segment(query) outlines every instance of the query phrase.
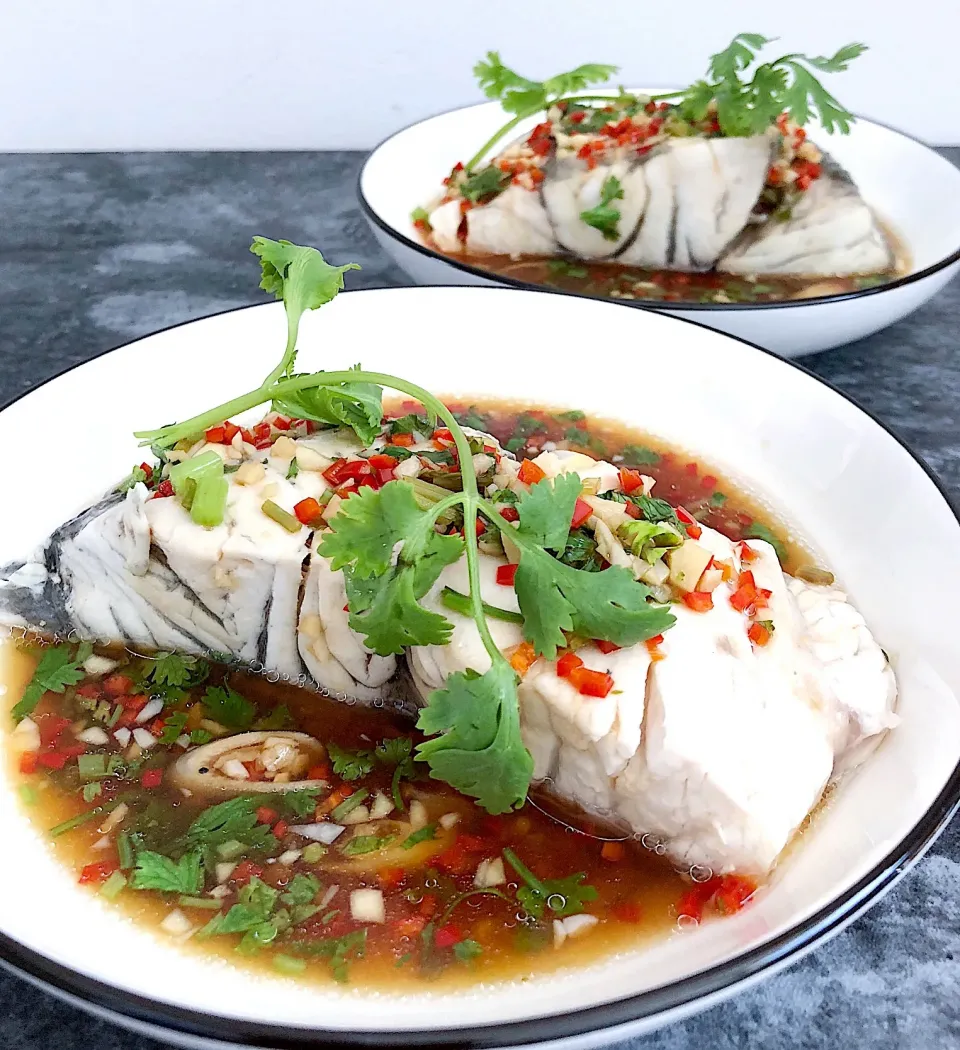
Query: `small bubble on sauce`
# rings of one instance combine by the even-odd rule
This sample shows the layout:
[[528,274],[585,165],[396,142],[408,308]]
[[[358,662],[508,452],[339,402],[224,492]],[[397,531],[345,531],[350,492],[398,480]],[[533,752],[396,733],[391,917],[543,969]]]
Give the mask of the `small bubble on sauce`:
[[709,866],[703,865],[695,865],[690,868],[689,873],[692,880],[697,883],[704,883],[710,880],[713,876],[713,871]]
[[439,883],[437,879],[430,878],[425,881],[426,888],[431,889],[439,887]]
[[75,629],[71,629],[67,636],[67,641],[71,643],[77,643],[80,639],[79,634]]
[[640,840],[642,847],[648,850],[655,851],[659,843],[657,837],[647,833],[641,836]]
[[677,928],[681,930],[693,929],[699,926],[699,922],[695,917],[684,914],[677,917]]
[[375,698],[372,705],[376,708],[383,708],[384,704],[384,700],[381,698]]
[[662,856],[666,854],[667,850],[666,844],[658,842],[656,846],[654,847],[654,851],[658,856]]
[[552,894],[546,901],[548,907],[555,911],[560,911],[566,906],[566,898],[560,894]]
[[507,889],[510,891],[516,891],[518,888],[518,884],[514,882],[507,883]]

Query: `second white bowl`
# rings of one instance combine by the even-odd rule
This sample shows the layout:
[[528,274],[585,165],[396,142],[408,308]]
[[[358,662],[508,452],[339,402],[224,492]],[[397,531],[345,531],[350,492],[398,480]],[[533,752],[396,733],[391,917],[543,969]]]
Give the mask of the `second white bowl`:
[[[853,176],[865,199],[904,241],[911,259],[910,272],[889,284],[834,296],[769,303],[697,304],[629,302],[622,305],[647,307],[688,318],[763,346],[789,358],[841,345],[871,334],[905,317],[939,291],[960,270],[960,171],[932,149],[908,135],[859,117],[849,135],[824,135],[814,123],[808,133]],[[418,284],[496,284],[530,288],[537,285],[492,274],[470,263],[469,258],[453,259],[423,244],[412,224],[409,213],[435,196],[454,163],[472,154],[505,120],[498,103],[486,103],[453,110],[418,122],[392,135],[375,149],[360,172],[358,191],[361,207],[380,245]],[[518,135],[538,122],[536,116],[517,128]]]

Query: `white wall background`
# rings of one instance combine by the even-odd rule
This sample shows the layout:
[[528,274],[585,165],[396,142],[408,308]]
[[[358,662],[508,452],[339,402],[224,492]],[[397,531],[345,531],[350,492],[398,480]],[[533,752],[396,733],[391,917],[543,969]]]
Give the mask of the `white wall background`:
[[487,49],[499,49],[506,63],[537,80],[590,60],[620,64],[624,84],[673,85],[688,83],[703,73],[707,56],[744,29],[779,37],[784,49],[826,54],[854,39],[872,46],[847,73],[831,78],[830,87],[849,109],[891,124],[935,144],[960,144],[960,7],[955,0],[806,0],[788,3],[759,0],[685,0],[654,5],[647,0],[115,0],[0,0],[3,52],[0,73],[0,151],[368,148],[392,131],[423,116],[478,99],[471,66]]

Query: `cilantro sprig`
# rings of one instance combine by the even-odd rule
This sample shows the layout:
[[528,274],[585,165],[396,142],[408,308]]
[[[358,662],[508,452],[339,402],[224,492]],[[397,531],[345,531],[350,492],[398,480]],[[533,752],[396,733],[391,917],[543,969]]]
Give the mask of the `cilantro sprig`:
[[851,62],[867,50],[865,45],[857,43],[847,44],[830,57],[789,53],[767,63],[759,64],[749,73],[760,51],[774,40],[755,33],[739,33],[727,48],[711,56],[706,78],[697,81],[678,95],[678,106],[685,119],[698,123],[705,118],[711,103],[715,103],[718,123],[723,134],[729,136],[747,136],[762,133],[784,111],[792,121],[802,126],[816,113],[824,130],[832,134],[836,129],[846,135],[854,118],[823,86],[812,71],[833,73],[845,71]]
[[[286,403],[294,393],[305,403],[320,405],[324,391],[343,391],[344,384],[386,386],[418,401],[427,415],[449,428],[460,467],[461,489],[422,509],[408,483],[392,480],[377,490],[367,487],[345,499],[317,549],[345,578],[351,627],[364,636],[368,648],[381,655],[402,653],[406,647],[448,643],[453,624],[421,603],[445,567],[465,557],[469,588],[469,609],[490,663],[484,674],[472,669],[455,675],[430,696],[417,725],[432,737],[417,746],[416,757],[427,764],[430,774],[472,797],[491,813],[502,813],[524,802],[534,764],[521,738],[516,673],[493,640],[481,600],[477,516],[481,508],[488,526],[508,534],[521,553],[515,583],[526,636],[539,653],[554,658],[567,630],[623,646],[660,634],[674,622],[667,610],[649,603],[650,591],[622,567],[587,573],[559,562],[550,552],[564,552],[581,483],[575,474],[537,483],[518,499],[519,528],[515,530],[481,494],[469,439],[449,409],[430,392],[397,376],[353,370],[280,378],[292,372],[296,335],[292,319],[284,357],[262,387],[183,423],[137,435],[149,443],[171,443],[264,402]],[[283,296],[289,320],[333,297],[344,270],[327,267],[315,250],[257,238],[253,249],[263,257],[264,287]],[[247,719],[244,699],[228,689],[208,689],[204,700],[214,717],[240,727]],[[435,524],[453,507],[463,516],[463,537],[439,534]],[[580,69],[546,91],[563,90],[598,74]],[[393,795],[407,764],[398,753]],[[497,73],[501,87],[507,74]]]
[[616,66],[597,63],[588,63],[540,82],[529,80],[502,64],[499,52],[491,51],[474,65],[474,74],[487,97],[499,101],[506,112],[514,114],[513,118],[491,137],[466,165],[467,171],[472,171],[500,139],[523,120],[561,101],[596,97],[575,94],[591,85],[605,83],[619,70]]
[[[824,88],[814,73],[841,73],[868,48],[860,43],[846,44],[830,56],[811,56],[790,52],[770,62],[756,65],[757,53],[774,40],[757,33],[738,33],[728,47],[710,57],[707,75],[683,90],[653,95],[653,100],[672,99],[685,119],[697,124],[705,118],[712,103],[716,104],[721,133],[728,136],[748,136],[764,132],[783,111],[801,127],[816,112],[825,131],[847,133],[855,117]],[[620,89],[619,96],[584,94],[584,88],[608,82],[619,68],[592,62],[537,83],[504,66],[498,52],[491,51],[474,66],[474,73],[486,97],[497,100],[512,119],[499,129],[465,165],[471,174],[497,142],[522,121],[559,103],[601,100],[616,107],[635,103],[636,99]]]
[[542,919],[546,909],[561,917],[582,913],[586,903],[597,898],[598,894],[594,887],[585,883],[586,875],[582,872],[558,879],[541,879],[522,863],[513,850],[506,848],[502,853],[526,885],[517,889],[517,899],[528,913],[538,919]]

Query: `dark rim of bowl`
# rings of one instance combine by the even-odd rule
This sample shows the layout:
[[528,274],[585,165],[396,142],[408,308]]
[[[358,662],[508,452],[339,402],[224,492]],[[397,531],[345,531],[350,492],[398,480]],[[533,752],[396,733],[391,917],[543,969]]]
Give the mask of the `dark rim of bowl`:
[[[930,277],[960,260],[960,247],[933,265],[883,284],[842,293],[799,299],[790,299],[759,302],[713,303],[670,301],[637,298],[632,300],[615,299],[607,296],[595,296],[573,290],[547,287],[543,285],[497,274],[444,254],[412,238],[386,222],[368,201],[363,191],[364,174],[373,157],[387,143],[416,127],[443,116],[492,103],[476,103],[439,112],[414,122],[387,136],[376,145],[365,160],[357,177],[357,196],[361,209],[368,220],[392,239],[423,256],[445,264],[457,270],[499,285],[527,290],[539,290],[582,298],[599,299],[630,307],[655,309],[660,312],[758,310],[808,306],[841,302],[894,290]],[[937,154],[932,147],[918,138],[883,122],[858,116],[858,120],[875,125],[911,141],[950,166],[949,161]]]
[[[546,1043],[610,1029],[686,1008],[695,1013],[698,1000],[716,1000],[772,967],[780,968],[797,959],[861,914],[919,860],[960,807],[960,761],[939,794],[909,832],[868,874],[817,912],[774,939],[732,959],[672,983],[578,1011],[488,1025],[390,1031],[359,1031],[290,1027],[191,1010],[117,988],[50,959],[0,932],[0,964],[80,1006],[92,1006],[131,1026],[144,1025],[216,1043],[287,1050],[335,1050],[364,1046],[468,1050]],[[893,430],[855,400],[803,366],[737,336],[719,333],[698,321],[672,318],[751,347],[812,378],[858,409],[889,435],[929,478],[960,525],[960,514],[936,474]],[[146,336],[117,345],[61,371],[0,405],[0,413],[44,385],[92,361],[149,337],[200,321],[266,304],[251,304],[170,325]],[[351,290],[350,295],[370,291],[409,292],[405,288]],[[474,291],[513,291],[486,287]],[[541,289],[530,289],[539,295],[553,294]],[[446,289],[446,285],[419,286]]]

